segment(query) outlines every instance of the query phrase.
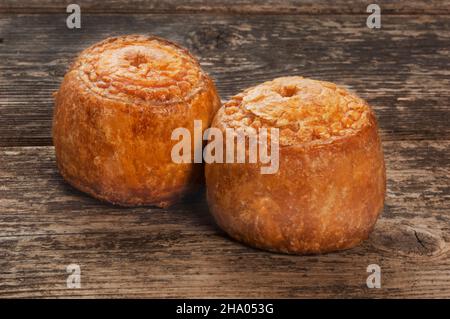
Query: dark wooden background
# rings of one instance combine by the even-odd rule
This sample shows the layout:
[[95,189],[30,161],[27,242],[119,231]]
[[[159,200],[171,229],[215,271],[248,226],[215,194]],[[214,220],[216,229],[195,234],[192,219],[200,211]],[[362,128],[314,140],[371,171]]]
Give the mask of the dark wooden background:
[[[67,30],[65,7],[70,1],[42,0],[0,0],[0,297],[343,297],[450,297],[450,1],[377,1],[382,10],[382,29],[366,28],[366,6],[373,1],[339,0],[256,1],[192,0],[76,1],[82,8],[82,29]],[[95,200],[66,185],[56,170],[50,130],[53,105],[51,93],[56,90],[69,64],[78,52],[90,45],[109,36],[129,33],[151,33],[171,39],[189,48],[200,60],[202,65],[215,79],[223,100],[251,85],[283,75],[296,74],[335,82],[354,90],[372,105],[379,119],[387,164],[388,188],[385,210],[369,240],[358,247],[344,252],[313,256],[292,256],[270,253],[246,247],[231,240],[215,226],[209,215],[203,192],[168,210],[150,208],[118,208]],[[81,266],[81,289],[67,289],[65,267],[73,262]],[[366,267],[374,262],[382,267],[382,289],[368,289]]]

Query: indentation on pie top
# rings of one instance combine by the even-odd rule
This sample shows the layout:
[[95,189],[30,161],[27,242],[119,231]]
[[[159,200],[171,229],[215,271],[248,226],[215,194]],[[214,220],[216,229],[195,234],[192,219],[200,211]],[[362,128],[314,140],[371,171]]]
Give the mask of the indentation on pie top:
[[139,68],[140,65],[145,64],[149,62],[147,56],[141,52],[139,51],[131,51],[133,52],[129,52],[125,55],[125,59],[131,64],[129,65]]
[[132,103],[147,102],[165,103],[170,102],[182,102],[192,94],[198,88],[202,81],[202,72],[196,60],[182,49],[164,40],[142,36],[125,36],[102,42],[84,51],[79,57],[77,66],[80,76],[91,89],[101,95],[128,101]]
[[280,144],[289,145],[316,140],[322,140],[337,136],[351,135],[369,123],[370,109],[366,102],[350,92],[331,83],[302,78],[297,76],[279,78],[248,89],[232,98],[226,103],[221,119],[227,127],[242,128],[248,127],[256,129],[264,127],[269,128],[280,128]]
[[274,90],[278,93],[283,97],[291,97],[295,95],[297,93],[298,89],[297,87],[293,85],[288,85],[290,86],[284,86],[278,87]]

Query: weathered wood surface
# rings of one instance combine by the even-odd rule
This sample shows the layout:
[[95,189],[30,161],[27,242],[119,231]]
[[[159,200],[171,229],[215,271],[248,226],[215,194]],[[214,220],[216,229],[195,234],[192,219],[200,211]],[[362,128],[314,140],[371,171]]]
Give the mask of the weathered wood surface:
[[[53,147],[19,147],[0,148],[0,297],[47,296],[207,297],[450,297],[450,165],[448,159],[449,142],[421,141],[396,141],[384,143],[387,164],[388,192],[385,210],[369,240],[359,247],[342,252],[316,256],[292,256],[270,253],[246,247],[226,237],[214,224],[208,212],[203,192],[187,200],[170,210],[143,208],[124,209],[104,204],[77,191],[66,184],[55,170]],[[82,289],[67,289],[65,266],[74,262],[81,266]],[[366,267],[374,262],[382,267],[382,289],[368,289],[366,285]]]
[[[382,8],[382,30],[371,30],[366,27],[366,5],[372,1],[338,0],[227,1],[173,0],[96,1],[79,0],[83,11],[81,31],[65,28],[65,0],[1,0],[0,5],[0,297],[166,297],[450,297],[450,68],[450,1],[378,1]],[[348,87],[369,101],[378,115],[387,162],[388,190],[385,210],[369,240],[359,247],[347,251],[317,256],[292,256],[269,253],[246,247],[230,239],[216,227],[209,214],[203,192],[189,198],[170,210],[150,208],[120,208],[105,204],[80,193],[66,184],[56,170],[50,132],[53,105],[51,95],[57,88],[70,62],[80,50],[109,36],[128,33],[151,33],[171,39],[189,48],[200,60],[202,65],[215,79],[223,100],[251,85],[283,75],[296,74],[335,82]],[[73,262],[81,266],[82,289],[67,289],[65,267]],[[368,289],[366,267],[373,262],[382,267],[382,289]]]
[[184,45],[200,58],[202,65],[215,79],[223,100],[251,85],[283,75],[296,74],[335,82],[350,88],[369,101],[376,111],[384,140],[411,140],[450,138],[450,72],[449,66],[450,32],[450,16],[383,16],[382,29],[374,30],[366,28],[366,15],[297,16],[293,15],[272,16],[260,15],[196,15],[194,20],[191,15],[82,15],[82,30],[70,30],[65,27],[65,15],[48,15],[0,15],[0,146],[51,145],[51,121],[53,105],[51,93],[56,90],[69,64],[80,50],[109,36],[127,33],[151,33],[171,39]]
[[80,0],[76,1],[68,0],[1,0],[0,5],[0,13],[58,13],[65,12],[66,6],[71,3],[77,3],[84,12],[109,13],[206,13],[214,12],[229,13],[263,13],[286,14],[331,14],[366,13],[367,6],[372,3],[376,3],[381,7],[383,14],[450,14],[450,0],[414,0],[410,1],[398,0],[379,0],[375,2],[370,0],[207,0],[134,0],[130,1],[116,0],[101,1],[91,0]]

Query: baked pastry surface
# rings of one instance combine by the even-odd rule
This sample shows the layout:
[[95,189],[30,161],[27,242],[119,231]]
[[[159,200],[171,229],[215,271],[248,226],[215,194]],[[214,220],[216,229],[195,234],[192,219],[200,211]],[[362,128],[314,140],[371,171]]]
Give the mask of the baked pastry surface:
[[374,113],[365,101],[332,83],[312,80],[299,77],[282,77],[248,89],[230,99],[216,114],[212,126],[224,131],[228,128],[240,128],[258,134],[260,128],[279,128],[279,170],[273,174],[261,174],[262,163],[210,163],[205,166],[208,202],[212,213],[219,226],[233,238],[259,248],[280,252],[304,254],[328,252],[353,247],[368,237],[384,205],[386,179],[383,152]]
[[169,41],[151,36],[133,35],[107,39],[84,50],[66,74],[59,90],[55,95],[55,108],[53,122],[53,137],[58,167],[64,178],[75,187],[95,197],[112,203],[126,206],[145,205],[168,206],[190,191],[194,191],[203,178],[202,164],[174,163],[171,158],[172,147],[177,141],[171,140],[172,131],[179,127],[188,128],[192,133],[194,120],[201,120],[205,128],[210,124],[214,114],[221,104],[214,83],[206,73],[202,71],[198,62],[187,50]]

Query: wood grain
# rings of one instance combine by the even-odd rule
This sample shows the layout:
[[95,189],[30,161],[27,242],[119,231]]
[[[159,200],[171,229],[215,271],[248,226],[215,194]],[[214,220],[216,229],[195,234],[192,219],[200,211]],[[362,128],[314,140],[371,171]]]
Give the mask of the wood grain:
[[[249,248],[231,240],[215,226],[208,212],[203,193],[197,194],[170,210],[147,208],[119,208],[99,202],[73,189],[64,182],[56,171],[53,147],[3,147],[0,152],[0,296],[15,297],[99,297],[363,297],[450,297],[450,165],[448,159],[449,142],[423,141],[390,141],[384,143],[387,164],[388,192],[385,210],[369,240],[359,247],[342,252],[317,256],[293,256],[269,253]],[[81,266],[82,289],[67,289],[65,267],[73,262]],[[382,271],[382,289],[368,289],[366,285],[366,267],[373,263],[380,264]]]
[[297,16],[293,15],[274,16],[248,15],[195,15],[153,15],[83,15],[82,29],[73,31],[65,27],[65,15],[0,15],[0,140],[0,146],[28,146],[51,145],[51,123],[53,104],[51,94],[57,89],[66,70],[78,52],[90,45],[112,35],[135,33],[150,33],[171,39],[187,47],[200,58],[202,65],[215,79],[223,100],[245,88],[282,75],[295,74],[335,82],[354,90],[372,105],[379,119],[383,138],[389,140],[449,139],[450,135],[450,92],[449,50],[450,46],[450,19],[446,16],[388,16],[383,19],[383,27],[379,30],[367,29],[364,15]]
[[[345,14],[366,13],[367,6],[375,1],[369,0],[251,0],[210,0],[206,1],[198,0],[133,0],[129,1],[115,0],[104,1],[86,0],[79,0],[75,2],[80,5],[83,12],[110,13],[209,13],[232,13],[301,14]],[[383,14],[450,14],[450,0],[414,0],[410,1],[394,0],[379,0],[375,2],[381,7]],[[67,5],[75,1],[69,0],[3,0],[0,4],[0,12],[9,13],[61,13],[65,12]]]
[[[450,145],[450,0],[377,1],[382,10],[382,29],[372,31],[366,27],[366,6],[374,1],[340,0],[233,0],[185,0],[75,1],[82,7],[82,30],[69,30],[65,26],[67,0],[2,0],[0,4],[0,297],[347,297],[419,297],[450,297],[450,162],[448,152]],[[151,208],[120,208],[97,201],[72,188],[62,180],[56,169],[50,131],[53,106],[51,93],[56,90],[71,61],[84,48],[109,36],[131,33],[149,33],[168,38],[189,48],[200,60],[203,67],[214,77],[223,100],[247,87],[281,75],[294,74],[332,81],[347,87],[369,101],[378,116],[386,156],[388,188],[385,210],[370,238],[360,246],[344,252],[315,256],[292,256],[269,253],[244,246],[230,239],[216,227],[209,214],[203,191],[168,210]],[[82,289],[66,289],[66,267],[71,262],[81,265]],[[366,266],[373,263],[380,264],[382,271],[382,289],[368,289]]]

